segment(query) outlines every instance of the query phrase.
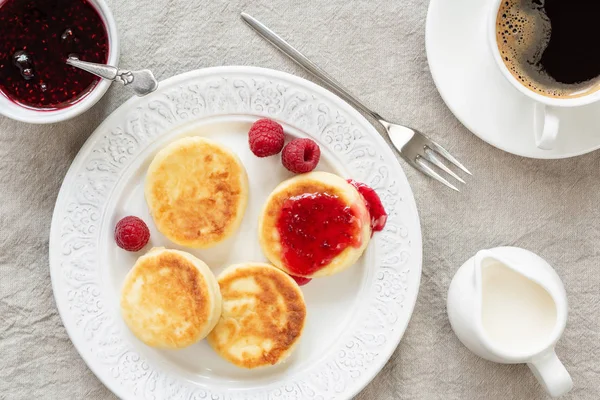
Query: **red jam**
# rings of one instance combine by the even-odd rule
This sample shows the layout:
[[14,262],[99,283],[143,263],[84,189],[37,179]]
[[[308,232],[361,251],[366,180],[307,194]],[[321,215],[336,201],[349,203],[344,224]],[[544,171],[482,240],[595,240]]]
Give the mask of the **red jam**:
[[94,7],[85,0],[8,0],[0,2],[0,91],[11,100],[27,107],[47,109],[61,108],[70,105],[88,93],[100,79],[89,73],[69,66],[65,62],[69,55],[74,54],[81,60],[98,63],[106,63],[108,59],[108,35],[102,19]]
[[299,286],[302,286],[307,284],[313,279],[298,276],[290,275],[296,282]]
[[367,210],[368,210],[371,217],[371,224],[372,232],[378,231],[382,231],[386,224],[387,220],[387,215],[380,198],[374,189],[365,184],[349,179],[348,182],[356,188],[363,197],[366,203]]
[[283,251],[283,261],[291,274],[304,275],[311,275],[330,263],[333,259],[349,246],[359,247],[361,243],[360,226],[352,209],[336,196],[325,193],[314,193],[291,197],[284,202],[281,213],[277,222],[277,228],[280,235]]

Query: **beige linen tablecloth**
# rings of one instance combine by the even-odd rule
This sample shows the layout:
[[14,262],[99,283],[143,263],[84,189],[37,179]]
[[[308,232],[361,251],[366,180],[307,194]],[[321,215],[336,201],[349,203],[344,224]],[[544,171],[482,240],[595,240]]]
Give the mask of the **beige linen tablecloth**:
[[[479,249],[502,245],[522,246],[540,254],[554,266],[565,283],[570,303],[569,322],[556,351],[574,378],[575,387],[567,399],[600,399],[600,228],[600,151],[570,160],[540,161],[511,156],[480,141],[458,122],[443,103],[434,86],[427,64],[424,39],[427,0],[348,1],[268,0],[163,0],[108,0],[118,23],[122,47],[121,66],[133,68],[151,68],[159,79],[202,67],[225,65],[254,65],[282,70],[306,77],[305,73],[261,39],[238,19],[242,9],[263,20],[338,78],[381,114],[428,132],[468,166],[476,175],[461,194],[455,194],[404,165],[420,211],[424,246],[424,262],[420,292],[412,320],[398,349],[376,379],[356,398],[362,400],[423,399],[543,399],[547,398],[525,365],[503,366],[479,359],[462,346],[451,330],[445,310],[446,291],[456,269]],[[115,397],[93,376],[69,340],[54,304],[48,266],[48,237],[53,206],[64,175],[85,140],[105,117],[129,97],[128,91],[114,84],[104,98],[90,111],[68,122],[37,127],[0,118],[0,399],[111,399]]]

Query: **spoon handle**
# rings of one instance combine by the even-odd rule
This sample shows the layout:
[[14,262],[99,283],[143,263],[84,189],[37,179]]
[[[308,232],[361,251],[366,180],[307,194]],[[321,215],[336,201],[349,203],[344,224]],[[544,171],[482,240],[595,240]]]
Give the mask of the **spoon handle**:
[[146,69],[137,71],[133,71],[121,69],[108,65],[82,61],[74,57],[69,57],[66,61],[68,65],[84,70],[102,78],[113,81],[117,81],[126,86],[130,85],[131,87],[138,96],[142,96],[153,92],[158,86],[158,82],[151,71]]

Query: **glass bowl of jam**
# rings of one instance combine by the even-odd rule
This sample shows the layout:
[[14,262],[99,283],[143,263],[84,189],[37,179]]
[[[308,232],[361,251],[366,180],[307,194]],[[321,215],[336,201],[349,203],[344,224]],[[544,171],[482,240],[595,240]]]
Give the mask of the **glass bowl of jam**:
[[109,88],[111,82],[99,78],[89,73],[67,65],[65,60],[71,55],[85,61],[118,65],[119,48],[115,20],[104,0],[0,0],[0,86],[0,114],[16,120],[33,123],[53,123],[69,119],[82,113],[95,104]]

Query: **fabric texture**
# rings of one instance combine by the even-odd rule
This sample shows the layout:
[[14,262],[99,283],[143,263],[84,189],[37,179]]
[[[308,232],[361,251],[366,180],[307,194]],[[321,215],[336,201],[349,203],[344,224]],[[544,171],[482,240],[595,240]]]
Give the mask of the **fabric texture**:
[[[238,17],[242,10],[258,17],[317,62],[382,115],[420,129],[441,143],[475,173],[459,195],[402,164],[415,194],[423,230],[424,260],[420,292],[413,317],[402,341],[386,367],[356,399],[361,400],[427,399],[547,399],[545,394],[525,365],[501,365],[482,360],[468,351],[453,334],[445,310],[447,288],[457,268],[476,251],[500,245],[515,245],[535,251],[554,266],[564,281],[571,304],[568,325],[556,351],[574,378],[574,389],[565,399],[597,399],[600,392],[600,251],[600,152],[571,159],[552,161],[530,160],[505,153],[480,141],[457,121],[438,95],[428,69],[425,48],[426,0],[345,1],[227,0],[203,1],[174,0],[108,0],[118,24],[121,44],[121,66],[130,69],[151,68],[159,80],[197,68],[224,65],[254,65],[286,71],[310,79],[307,74],[249,29]],[[89,370],[69,340],[54,303],[48,265],[48,238],[54,203],[65,173],[83,143],[103,119],[131,95],[115,83],[102,100],[87,113],[67,122],[43,126],[29,125],[0,117],[0,399],[110,399],[115,398]]]

